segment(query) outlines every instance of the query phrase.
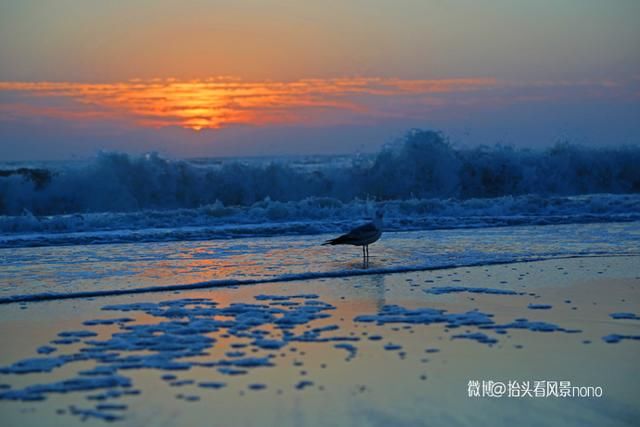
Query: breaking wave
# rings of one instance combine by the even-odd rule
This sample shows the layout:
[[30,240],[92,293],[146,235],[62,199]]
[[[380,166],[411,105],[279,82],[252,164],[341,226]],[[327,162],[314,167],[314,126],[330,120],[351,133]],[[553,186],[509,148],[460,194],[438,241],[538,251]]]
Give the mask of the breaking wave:
[[192,209],[147,210],[117,213],[110,212],[43,216],[36,216],[30,213],[14,216],[0,216],[0,247],[57,245],[62,244],[83,244],[220,239],[242,237],[333,233],[350,228],[354,222],[375,211],[377,206],[384,205],[386,230],[393,231],[491,227],[503,226],[640,221],[640,195],[595,194],[597,195],[543,197],[534,195],[479,199],[416,199],[379,202],[356,200],[346,203],[330,198],[309,198],[295,202],[261,201],[249,206],[226,206],[220,202]]
[[[640,147],[590,148],[563,143],[542,151],[519,149],[506,146],[455,148],[439,132],[412,130],[404,138],[384,148],[376,155],[336,160],[329,158],[307,164],[288,160],[252,161],[210,161],[168,160],[154,154],[135,157],[120,153],[101,153],[89,163],[59,167],[5,167],[0,172],[0,233],[54,233],[123,230],[145,230],[150,239],[208,238],[277,233],[320,233],[339,229],[342,223],[361,217],[377,205],[385,204],[386,221],[391,229],[469,227],[507,225],[640,220]],[[100,240],[103,235],[87,237]],[[125,233],[115,239],[126,238]]]

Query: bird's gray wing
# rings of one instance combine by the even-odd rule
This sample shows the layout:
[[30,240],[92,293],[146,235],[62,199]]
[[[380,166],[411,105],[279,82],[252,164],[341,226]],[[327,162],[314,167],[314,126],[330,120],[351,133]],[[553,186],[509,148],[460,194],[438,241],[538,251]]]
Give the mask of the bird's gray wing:
[[355,228],[345,235],[353,239],[364,239],[374,235],[379,231],[375,224],[371,222]]
[[357,227],[353,229],[349,232],[334,239],[328,240],[324,244],[336,245],[343,244],[361,244],[361,242],[368,240],[375,237],[379,232],[378,228],[376,227],[374,223],[368,223],[361,226]]
[[367,223],[367,224],[357,227],[352,230],[348,233],[344,235],[339,238],[339,243],[352,244],[359,244],[364,241],[369,240],[375,237],[379,232],[378,228],[372,223]]

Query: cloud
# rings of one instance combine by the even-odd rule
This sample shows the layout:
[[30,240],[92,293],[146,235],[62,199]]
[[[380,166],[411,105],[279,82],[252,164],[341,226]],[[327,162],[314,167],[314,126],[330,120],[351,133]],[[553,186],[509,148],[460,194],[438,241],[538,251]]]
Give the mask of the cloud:
[[40,82],[0,82],[0,91],[8,101],[0,102],[0,110],[5,118],[15,120],[42,117],[79,122],[118,121],[151,128],[178,127],[195,130],[216,129],[237,125],[303,125],[322,126],[365,123],[373,119],[413,118],[437,109],[470,107],[478,108],[522,102],[541,102],[565,96],[575,99],[581,96],[610,96],[624,90],[624,85],[610,80],[596,81],[571,81],[520,83],[506,82],[484,77],[426,80],[360,77],[332,79],[305,79],[285,82],[271,81],[245,81],[228,76],[197,80],[158,79],[108,83]]
[[[287,82],[246,82],[230,78],[214,78],[203,80],[181,81],[175,79],[142,81],[136,80],[120,83],[96,84],[59,82],[0,82],[0,91],[20,94],[20,102],[0,103],[0,109],[12,117],[42,116],[71,120],[96,119],[123,119],[132,121],[142,126],[160,127],[177,126],[195,130],[220,128],[236,124],[260,125],[277,124],[320,124],[324,121],[349,123],[359,116],[382,116],[386,114],[382,99],[409,97],[420,94],[440,94],[481,90],[495,85],[495,80],[483,78],[436,80],[411,80],[368,78],[330,79],[309,79]],[[43,98],[53,100],[67,99],[72,102],[53,107],[41,105],[34,100]]]

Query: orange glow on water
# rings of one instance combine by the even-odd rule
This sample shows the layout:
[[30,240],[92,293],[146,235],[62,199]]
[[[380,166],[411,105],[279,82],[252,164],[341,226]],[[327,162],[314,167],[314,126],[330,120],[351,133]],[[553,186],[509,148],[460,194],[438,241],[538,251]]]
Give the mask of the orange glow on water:
[[[358,116],[383,117],[394,113],[388,111],[388,105],[401,99],[425,94],[436,98],[431,99],[424,97],[416,102],[437,105],[442,101],[436,97],[441,94],[477,91],[496,86],[496,80],[484,78],[429,80],[413,80],[370,78],[310,79],[287,82],[264,81],[260,82],[247,82],[232,78],[212,78],[203,80],[181,81],[174,79],[133,80],[121,83],[95,84],[59,82],[0,82],[0,92],[12,92],[18,95],[19,102],[0,103],[0,111],[11,117],[43,116],[74,121],[112,119],[126,119],[142,126],[157,128],[175,126],[193,130],[216,129],[233,125],[304,124],[321,124],[329,117],[339,121]],[[55,102],[55,106],[42,106],[42,98]]]

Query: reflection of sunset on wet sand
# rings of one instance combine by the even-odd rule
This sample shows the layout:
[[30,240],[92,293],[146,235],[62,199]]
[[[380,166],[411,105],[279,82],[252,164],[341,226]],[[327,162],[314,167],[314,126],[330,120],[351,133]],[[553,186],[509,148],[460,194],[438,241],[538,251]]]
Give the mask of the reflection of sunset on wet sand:
[[[44,309],[47,322],[32,323],[34,305],[25,311],[16,305],[7,307],[2,330],[10,346],[0,357],[0,364],[8,366],[16,360],[32,356],[34,346],[54,339],[61,331],[86,330],[96,335],[64,346],[60,352],[77,355],[58,371],[3,377],[15,390],[35,381],[67,379],[76,369],[88,373],[118,365],[118,378],[130,378],[131,387],[52,394],[37,405],[38,411],[23,411],[13,402],[0,402],[10,423],[23,419],[38,425],[57,425],[58,417],[37,418],[43,413],[56,412],[72,425],[80,425],[82,420],[58,409],[98,401],[96,414],[138,425],[142,413],[147,425],[161,425],[177,416],[194,426],[214,412],[223,425],[301,425],[298,418],[285,415],[299,412],[309,426],[325,426],[323,414],[329,406],[338,425],[351,425],[383,408],[392,425],[403,425],[396,420],[409,420],[415,426],[423,419],[480,423],[488,426],[492,418],[490,399],[467,398],[468,378],[539,378],[570,378],[572,383],[605,384],[609,394],[620,396],[619,405],[633,404],[631,372],[636,358],[631,342],[624,353],[599,339],[611,330],[612,322],[606,320],[610,311],[638,304],[626,291],[635,281],[634,258],[597,258],[597,271],[615,271],[619,280],[601,277],[582,259],[457,268],[448,270],[303,281],[132,296],[113,296],[84,301],[72,300],[55,302],[56,312]],[[447,313],[490,313],[495,324],[506,324],[524,312],[532,319],[550,321],[580,332],[574,333],[510,329],[506,335],[479,325],[452,325],[413,321],[426,306]],[[541,411],[530,411],[531,422],[541,422],[548,410],[570,417],[589,416],[604,420],[611,415],[608,408],[585,406],[575,399],[536,399]],[[497,286],[527,291],[519,295],[453,293],[438,295],[423,291],[453,282],[483,286]],[[416,310],[389,323],[362,321],[362,317],[383,311],[385,306]],[[469,330],[480,331],[498,340],[490,345],[459,337]],[[555,305],[549,312],[531,311],[523,307],[538,297]],[[92,325],[92,319],[125,318],[116,324]],[[195,344],[198,351],[178,357],[183,350],[172,343],[183,342],[186,350]],[[112,345],[127,344],[114,353],[100,349],[107,342]],[[617,320],[615,327],[632,332],[634,326]],[[291,324],[280,321],[289,312],[296,312]],[[504,406],[513,418],[523,409]],[[100,355],[99,361],[83,360],[83,354]],[[323,316],[306,318],[302,313],[315,313],[318,306]],[[30,341],[23,340],[19,332],[30,330]],[[605,371],[596,368],[604,363],[616,367]],[[149,330],[154,334],[136,335],[131,332]],[[137,366],[146,356],[148,365]],[[585,340],[594,351],[585,351]],[[209,322],[221,322],[208,330]]]

